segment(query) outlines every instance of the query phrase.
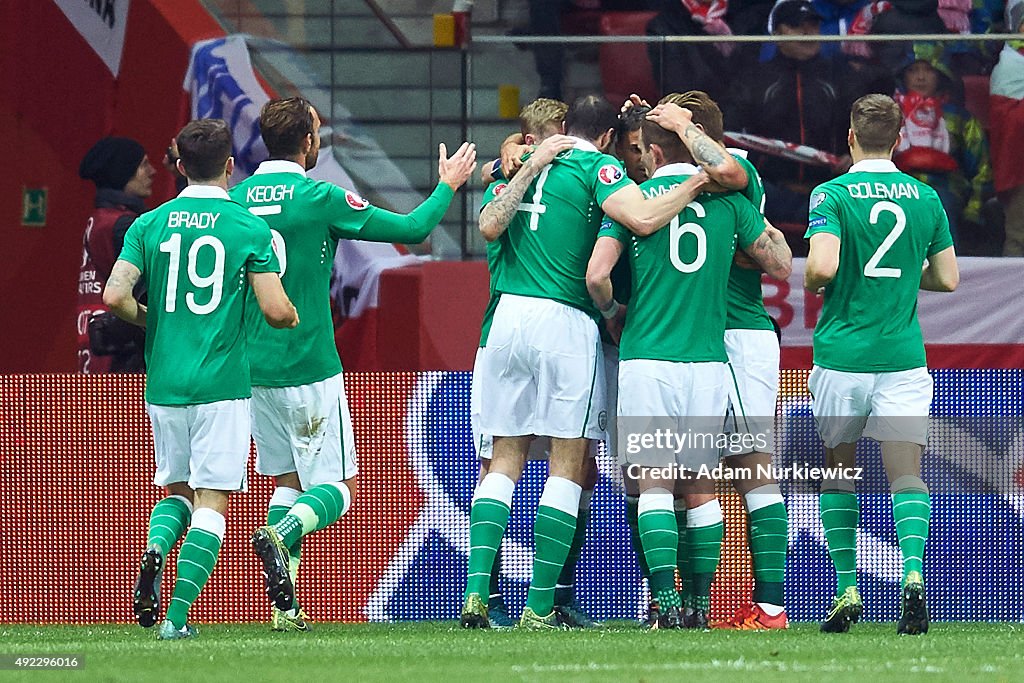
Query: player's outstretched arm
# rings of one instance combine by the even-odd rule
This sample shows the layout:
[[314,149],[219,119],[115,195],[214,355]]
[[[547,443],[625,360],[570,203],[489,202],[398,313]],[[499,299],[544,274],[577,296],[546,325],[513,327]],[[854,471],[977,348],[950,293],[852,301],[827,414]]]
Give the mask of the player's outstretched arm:
[[615,301],[611,277],[611,272],[621,255],[623,248],[622,243],[614,237],[600,236],[597,240],[586,272],[586,286],[592,299],[606,321],[609,332],[617,344],[624,322],[625,308]]
[[471,176],[476,166],[476,146],[466,141],[450,158],[446,156],[447,151],[443,142],[439,146],[439,183],[433,192],[409,214],[400,214],[378,208],[369,216],[366,222],[354,237],[363,241],[417,244],[424,241],[443,218],[449,207],[454,194]]
[[649,236],[667,224],[704,190],[710,179],[706,173],[701,172],[691,177],[665,194],[647,200],[637,185],[631,184],[624,186],[606,198],[601,206],[605,214],[638,236]]
[[103,302],[118,317],[128,322],[142,327],[146,326],[147,308],[136,300],[133,295],[133,290],[141,275],[139,268],[124,260],[118,259],[114,265],[103,292]]
[[757,239],[750,245],[745,250],[769,276],[781,280],[787,279],[792,271],[792,253],[783,233],[765,221],[765,229]]
[[922,271],[920,289],[929,291],[944,292],[952,292],[957,288],[960,279],[958,266],[953,246],[947,248],[928,257],[927,262]]
[[505,189],[481,211],[479,218],[479,229],[486,241],[491,242],[499,238],[511,222],[528,187],[545,166],[551,162],[557,154],[571,148],[575,142],[574,138],[564,135],[556,135],[546,139],[534,152],[518,171]]
[[702,129],[692,122],[692,112],[673,103],[660,104],[647,114],[646,118],[669,130],[676,132],[690,152],[696,164],[705,170],[712,179],[726,189],[741,190],[747,186],[749,179],[746,171],[727,150],[724,146],[706,134]]
[[805,289],[816,294],[833,280],[838,269],[840,245],[839,237],[830,233],[821,232],[811,236],[809,250],[805,268],[804,281]]
[[257,273],[249,272],[248,277],[261,310],[266,320],[270,326],[279,329],[296,327],[299,322],[297,311],[285,292],[281,283],[280,276],[276,273]]

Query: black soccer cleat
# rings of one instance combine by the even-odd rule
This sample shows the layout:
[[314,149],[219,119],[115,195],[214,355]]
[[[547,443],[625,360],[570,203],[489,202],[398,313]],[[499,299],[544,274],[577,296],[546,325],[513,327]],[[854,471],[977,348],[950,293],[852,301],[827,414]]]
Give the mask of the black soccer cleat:
[[848,633],[851,624],[858,622],[863,612],[863,602],[858,590],[854,585],[846,589],[843,594],[835,598],[825,620],[820,627],[821,632],[830,633]]
[[661,610],[657,619],[651,627],[652,630],[673,629],[679,629],[684,628],[683,623],[683,616],[680,608],[675,606],[670,606]]
[[690,629],[709,630],[708,614],[706,610],[699,609],[691,607],[687,607],[683,610],[682,617],[682,628]]
[[295,595],[294,587],[289,572],[289,558],[288,553],[273,527],[265,526],[256,530],[251,539],[253,548],[263,564],[264,575],[267,594],[271,601],[277,609],[288,610],[293,607]]
[[136,580],[133,595],[133,611],[140,626],[147,628],[154,626],[160,618],[160,592],[163,564],[163,556],[157,548],[151,546],[144,553],[141,559],[139,573]]
[[927,633],[929,628],[929,618],[925,600],[924,586],[919,572],[911,572],[908,576],[902,591],[901,608],[901,615],[897,625],[897,634],[902,635],[922,635]]

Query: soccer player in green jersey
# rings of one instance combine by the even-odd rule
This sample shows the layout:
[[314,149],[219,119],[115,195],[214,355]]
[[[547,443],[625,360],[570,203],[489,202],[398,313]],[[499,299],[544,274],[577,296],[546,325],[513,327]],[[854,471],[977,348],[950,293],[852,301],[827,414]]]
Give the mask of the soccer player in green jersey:
[[[899,634],[923,634],[929,630],[921,564],[929,526],[930,497],[921,475],[921,457],[926,442],[933,383],[927,369],[923,339],[917,316],[917,289],[952,292],[958,286],[959,274],[946,214],[934,189],[897,170],[891,159],[902,123],[900,108],[890,97],[872,93],[853,103],[848,141],[854,163],[848,173],[816,187],[811,196],[807,237],[811,239],[804,280],[807,291],[824,294],[824,302],[814,335],[814,366],[808,380],[816,424],[824,444],[827,467],[853,467],[857,440],[863,436],[879,442],[891,490],[896,530],[903,560]],[[837,476],[821,483],[820,512],[830,556],[838,574],[836,596],[821,629],[827,632],[845,632],[861,615],[863,606],[856,582],[856,534],[860,516],[854,480]]]
[[281,281],[303,320],[303,327],[287,331],[274,329],[251,311],[247,318],[253,391],[251,406],[258,473],[275,478],[275,490],[270,501],[266,525],[255,532],[252,543],[263,564],[268,594],[274,604],[272,623],[275,630],[308,630],[307,617],[295,600],[295,588],[302,538],[335,522],[349,509],[357,490],[356,448],[329,304],[329,284],[335,252],[340,239],[411,243],[423,242],[444,216],[454,195],[475,168],[475,147],[467,142],[449,159],[442,143],[438,165],[439,182],[430,196],[407,216],[374,207],[353,192],[305,175],[316,164],[319,148],[320,116],[307,100],[299,97],[269,101],[260,112],[260,129],[270,156],[251,177],[231,189],[232,198],[268,222],[281,266]]
[[[788,547],[788,520],[784,501],[777,482],[770,474],[772,434],[777,401],[780,353],[778,337],[764,306],[761,285],[761,268],[741,250],[737,250],[729,275],[725,340],[731,374],[730,391],[729,427],[733,433],[750,436],[744,447],[726,455],[728,467],[752,475],[731,480],[747,511],[747,537],[752,559],[754,579],[752,602],[741,606],[731,618],[713,625],[717,628],[760,630],[788,627],[783,596],[785,564]],[[695,573],[703,586],[715,567],[701,561],[695,572],[688,561],[688,536],[717,538],[721,536],[722,520],[720,505],[708,492],[691,495],[686,502],[695,517],[700,517],[703,505],[718,512],[707,517],[715,524],[710,530],[698,527],[689,535],[681,518],[679,567],[685,593],[691,592]],[[659,104],[672,103],[690,112],[692,124],[721,144],[724,136],[723,115],[717,103],[701,90],[666,95]],[[722,175],[717,168],[703,164],[711,178],[726,188],[736,190],[763,214],[765,195],[759,175],[741,150],[728,149],[746,171],[746,178]],[[663,125],[677,131],[685,129],[687,122],[682,118],[671,118],[672,108],[666,108]],[[688,604],[685,614],[688,620],[699,617]],[[751,446],[761,440],[770,447],[759,450]]]
[[[789,274],[790,252],[768,230],[756,209],[735,193],[704,196],[689,204],[661,230],[648,237],[637,236],[614,224],[601,232],[587,271],[587,287],[596,305],[603,310],[615,307],[610,278],[611,268],[624,250],[628,252],[632,268],[632,302],[620,345],[619,416],[703,419],[695,425],[720,428],[728,405],[728,386],[724,340],[726,284],[737,240],[767,271],[779,277]],[[718,462],[718,447],[692,447],[662,463],[663,453],[631,460],[630,468],[640,480],[639,524],[641,539],[650,573],[651,590],[661,609],[656,628],[678,628],[683,626],[680,597],[675,588],[678,530],[674,490],[689,491],[697,482],[678,487],[653,477],[651,467],[674,464],[692,473]],[[641,148],[652,177],[640,187],[647,196],[658,196],[697,173],[692,153],[674,132],[662,128],[648,118],[641,130]]]
[[469,576],[461,620],[465,627],[486,626],[488,613],[483,599],[495,551],[506,528],[514,484],[521,474],[529,444],[534,436],[552,436],[549,474],[538,510],[534,532],[536,545],[533,578],[520,625],[529,628],[553,628],[559,625],[553,609],[553,592],[575,534],[584,468],[592,440],[603,437],[604,393],[597,314],[584,286],[586,267],[604,212],[643,233],[655,230],[695,196],[706,181],[706,176],[695,178],[661,197],[648,201],[623,172],[620,162],[602,152],[612,141],[617,114],[602,98],[590,96],[575,101],[565,116],[568,136],[552,136],[542,143],[503,190],[482,208],[479,228],[487,241],[502,240],[496,290],[501,294],[480,357],[481,387],[478,412],[481,431],[495,436],[491,469],[476,489],[471,514]]
[[[160,581],[166,556],[183,534],[174,592],[158,637],[171,640],[194,636],[196,630],[187,623],[187,612],[211,574],[223,539],[229,494],[244,489],[249,448],[250,373],[243,313],[250,288],[267,323],[277,328],[296,327],[299,317],[280,284],[278,260],[271,249],[271,235],[266,223],[230,200],[225,187],[233,169],[231,132],[222,120],[191,121],[177,136],[178,168],[190,182],[178,197],[136,219],[125,236],[124,246],[104,290],[104,301],[120,318],[146,327],[146,404],[154,435],[156,466],[155,484],[166,487],[169,495],[156,504],[151,514],[148,539],[134,591],[134,611],[141,626],[153,626],[160,615]],[[141,277],[149,291],[149,309],[133,299],[132,289]]]

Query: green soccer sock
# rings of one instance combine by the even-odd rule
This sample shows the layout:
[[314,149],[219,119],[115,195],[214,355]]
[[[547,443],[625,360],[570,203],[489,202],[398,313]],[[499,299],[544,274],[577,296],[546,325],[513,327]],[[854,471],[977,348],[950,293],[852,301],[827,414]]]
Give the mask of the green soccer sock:
[[199,508],[193,513],[191,525],[180,550],[177,562],[177,574],[172,598],[165,617],[179,630],[186,625],[188,611],[207,582],[214,567],[224,537],[225,521],[223,515],[209,508]]
[[652,597],[658,601],[660,607],[681,607],[680,597],[675,588],[676,555],[678,546],[678,531],[672,494],[666,490],[656,493],[642,493],[639,500],[638,526],[647,563],[650,569],[649,583]]
[[508,523],[513,492],[515,484],[511,479],[501,473],[489,473],[481,480],[476,489],[471,507],[470,522],[470,548],[467,583],[465,597],[475,594],[484,599],[489,595],[489,584],[497,552]]
[[534,528],[535,553],[533,565],[533,574],[525,606],[541,617],[549,615],[553,610],[555,585],[564,565],[576,531],[581,488],[578,484],[566,478],[549,476],[544,488],[538,508]]
[[693,578],[690,566],[690,554],[687,531],[687,511],[685,500],[677,499],[674,504],[674,508],[678,537],[676,564],[680,582],[679,587],[680,598],[684,606],[692,601]]
[[836,595],[842,595],[847,588],[856,586],[856,552],[857,530],[859,523],[859,505],[855,492],[830,489],[821,491],[820,500],[820,515],[830,556],[835,567],[837,580]]
[[576,572],[585,540],[587,526],[589,521],[593,491],[582,491],[576,521],[576,526],[571,545],[566,559],[557,581],[554,600],[556,605],[569,605],[575,598],[575,582]]
[[[267,526],[274,526],[284,518],[301,495],[301,491],[288,487],[276,487],[269,504],[266,520]],[[289,572],[294,586],[297,582],[297,576],[300,560],[302,543],[301,538],[289,547]]]
[[[929,530],[930,498],[926,485],[918,477],[905,477],[894,482],[894,491],[892,495],[893,512],[898,540],[903,557],[903,582],[905,583],[908,574],[914,571],[923,573],[923,555]],[[897,489],[903,479],[913,481]]]
[[720,558],[724,529],[722,512],[720,502],[716,499],[687,511],[687,542],[690,553],[690,568],[693,583],[692,588],[693,606],[697,609],[706,611],[710,609],[710,598],[711,588]]
[[332,482],[315,486],[300,495],[285,517],[273,527],[286,547],[292,547],[304,536],[324,528],[335,522],[348,510],[351,500],[351,495],[347,486],[341,482]]
[[639,497],[631,496],[626,496],[625,501],[626,505],[625,510],[625,515],[630,534],[630,540],[631,546],[635,554],[643,578],[649,578],[650,574],[643,549],[638,527],[638,511]]
[[753,602],[765,603],[780,607],[784,606],[784,579],[788,542],[788,518],[784,502],[777,485],[766,485],[748,492],[745,498],[748,517],[748,534],[754,577]]
[[165,557],[185,532],[190,522],[192,514],[192,505],[184,497],[173,495],[160,500],[154,507],[150,516],[147,540],[147,547],[156,546]]

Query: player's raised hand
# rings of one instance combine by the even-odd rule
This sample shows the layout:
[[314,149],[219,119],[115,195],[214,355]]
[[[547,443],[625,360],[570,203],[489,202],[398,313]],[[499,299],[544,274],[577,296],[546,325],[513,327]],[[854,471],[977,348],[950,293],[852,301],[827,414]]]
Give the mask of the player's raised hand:
[[551,162],[559,153],[572,148],[575,144],[575,138],[565,135],[558,134],[550,137],[544,140],[535,150],[531,158],[541,167]]
[[692,112],[688,109],[680,107],[672,102],[659,105],[650,111],[646,116],[647,119],[653,121],[667,130],[678,132],[682,131],[692,123]]
[[620,109],[620,113],[626,113],[630,108],[643,106],[646,107],[650,106],[648,102],[635,93],[631,93]]
[[472,175],[476,167],[476,149],[475,144],[465,141],[451,157],[447,157],[447,149],[444,143],[440,143],[438,169],[439,183],[447,184],[453,191],[457,191]]

